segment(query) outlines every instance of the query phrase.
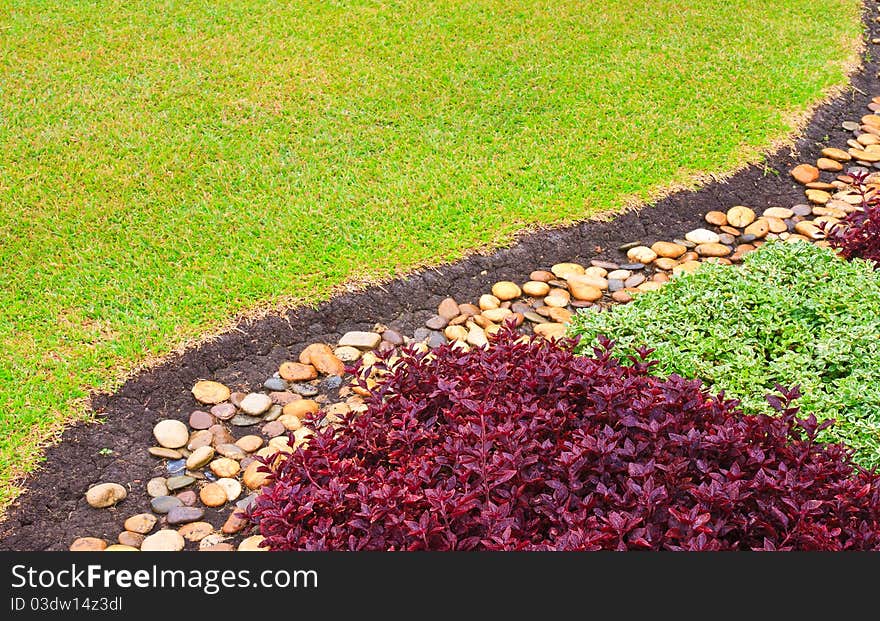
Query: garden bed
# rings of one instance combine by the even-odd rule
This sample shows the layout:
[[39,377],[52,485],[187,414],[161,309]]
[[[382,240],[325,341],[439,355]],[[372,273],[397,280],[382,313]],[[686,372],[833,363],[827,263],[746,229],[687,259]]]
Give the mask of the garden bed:
[[[152,511],[146,482],[155,477],[169,477],[168,460],[152,456],[146,449],[155,445],[153,426],[164,418],[188,422],[193,411],[210,409],[195,400],[191,391],[198,380],[213,380],[242,393],[260,392],[285,361],[296,360],[307,345],[318,342],[334,344],[349,330],[371,331],[380,323],[402,336],[411,336],[436,314],[441,301],[450,297],[461,303],[475,303],[499,281],[527,282],[533,270],[545,270],[567,261],[590,267],[591,261],[631,263],[622,247],[671,240],[706,225],[705,214],[745,204],[759,214],[770,207],[788,207],[804,203],[804,188],[788,174],[797,163],[817,161],[826,146],[845,147],[853,133],[842,125],[866,114],[874,94],[880,94],[877,62],[871,60],[852,78],[852,88],[817,110],[794,149],[785,149],[721,182],[714,182],[697,191],[677,193],[649,207],[627,213],[607,222],[587,222],[566,228],[529,233],[512,247],[487,256],[475,255],[455,264],[425,270],[383,286],[341,295],[315,309],[299,308],[286,314],[243,323],[231,332],[136,375],[113,395],[95,395],[92,404],[102,423],[77,425],[66,430],[59,443],[48,450],[45,464],[26,481],[26,491],[9,510],[0,530],[0,548],[22,550],[68,549],[78,537],[94,537],[115,544],[127,517]],[[110,508],[94,509],[86,502],[86,490],[101,482],[120,483],[126,490],[126,499]],[[327,404],[346,399],[339,394],[344,385],[324,374],[301,392],[317,391]],[[200,520],[220,529],[234,509],[231,502],[219,508],[205,508]],[[228,425],[228,430],[236,437],[260,433],[262,422],[253,427]],[[230,532],[229,538],[214,538],[220,549],[237,546],[243,535]],[[877,24],[870,22],[868,37],[877,36]],[[186,542],[187,549],[199,548],[198,541]]]

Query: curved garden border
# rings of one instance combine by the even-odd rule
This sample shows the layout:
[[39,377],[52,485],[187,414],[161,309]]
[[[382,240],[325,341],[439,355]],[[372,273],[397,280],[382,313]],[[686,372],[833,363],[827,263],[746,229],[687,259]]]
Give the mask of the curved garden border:
[[[185,422],[196,405],[190,390],[198,379],[214,379],[244,393],[257,389],[287,360],[295,359],[305,346],[316,341],[335,342],[348,330],[369,330],[378,322],[409,335],[435,313],[439,302],[448,296],[472,302],[499,280],[524,282],[532,270],[569,260],[584,263],[597,259],[627,262],[618,247],[637,240],[647,244],[681,234],[702,225],[707,211],[727,209],[740,203],[757,209],[803,203],[803,188],[787,174],[795,163],[816,159],[824,145],[844,145],[851,134],[840,126],[843,121],[861,117],[873,93],[880,93],[879,62],[869,59],[852,78],[852,86],[816,111],[796,145],[769,155],[764,163],[748,167],[726,181],[714,182],[696,191],[678,192],[649,207],[626,213],[608,222],[584,222],[569,227],[531,233],[511,247],[487,256],[475,255],[454,264],[423,270],[385,285],[338,296],[314,308],[291,309],[284,318],[273,316],[241,324],[219,338],[170,358],[159,366],[139,373],[112,395],[95,395],[91,404],[103,424],[79,424],[67,429],[58,444],[47,450],[45,463],[25,481],[26,490],[9,509],[0,529],[0,550],[66,550],[75,538],[87,535],[115,541],[125,517],[150,510],[150,499],[145,490],[148,478],[165,474],[164,464],[148,454],[145,448],[153,444],[152,429],[157,420],[172,417]],[[121,505],[96,511],[85,502],[85,490],[103,480],[129,483],[128,496]],[[207,508],[204,519],[219,528],[231,511]],[[872,20],[867,23],[867,37],[880,36],[880,25]]]

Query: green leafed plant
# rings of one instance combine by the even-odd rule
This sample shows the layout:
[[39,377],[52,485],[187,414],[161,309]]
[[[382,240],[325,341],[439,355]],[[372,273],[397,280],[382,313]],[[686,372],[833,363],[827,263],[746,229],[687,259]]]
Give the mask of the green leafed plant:
[[638,296],[632,303],[606,312],[584,311],[572,320],[571,334],[582,336],[579,351],[589,353],[599,333],[616,340],[615,356],[623,357],[634,354],[639,346],[654,348],[658,363],[653,372],[700,378],[713,387],[739,399],[747,412],[770,412],[764,397],[777,385],[800,385],[804,395],[800,402],[802,413],[838,421],[819,438],[845,442],[854,448],[857,461],[866,466],[880,465],[880,276],[866,260],[843,261],[828,250],[804,243],[770,243],[747,256],[742,268],[708,264],[693,274],[675,279],[658,292]]

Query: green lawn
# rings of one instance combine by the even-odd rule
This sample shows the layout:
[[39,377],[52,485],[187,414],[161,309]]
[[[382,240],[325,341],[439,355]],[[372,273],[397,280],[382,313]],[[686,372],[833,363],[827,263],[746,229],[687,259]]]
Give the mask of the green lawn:
[[0,480],[0,508],[14,498],[19,477],[39,463],[40,446],[66,422],[86,417],[83,399],[91,389],[111,390],[130,368],[228,324],[234,315],[270,305],[319,301],[346,280],[383,278],[424,265],[458,258],[471,249],[507,243],[523,225],[579,220],[651,196],[673,183],[692,183],[694,173],[730,171],[791,132],[794,117],[844,80],[861,32],[859,0],[788,0],[783,4],[738,0],[651,0],[641,3],[504,0],[466,3],[417,1],[177,2],[0,2]]

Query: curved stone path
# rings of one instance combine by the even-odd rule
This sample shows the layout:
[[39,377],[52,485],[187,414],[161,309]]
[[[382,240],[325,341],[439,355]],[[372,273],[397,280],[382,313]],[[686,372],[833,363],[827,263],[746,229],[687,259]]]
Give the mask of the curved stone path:
[[[424,270],[379,287],[339,296],[315,309],[293,309],[284,316],[243,323],[231,332],[133,377],[116,394],[95,396],[92,404],[104,424],[78,425],[66,430],[60,444],[48,450],[45,464],[26,481],[27,490],[10,509],[0,528],[0,550],[101,549],[107,545],[151,549],[253,549],[258,540],[244,538],[233,511],[258,485],[252,456],[277,450],[286,431],[302,434],[299,418],[319,408],[329,422],[359,408],[359,397],[335,371],[332,357],[352,359],[372,349],[392,347],[412,335],[437,343],[449,336],[478,345],[497,318],[518,312],[525,328],[539,325],[548,337],[557,334],[571,307],[625,302],[629,296],[654,288],[677,272],[690,270],[689,260],[736,260],[768,236],[822,238],[806,222],[838,217],[853,206],[843,174],[852,164],[880,168],[880,117],[880,104],[867,93],[880,93],[877,62],[871,60],[853,77],[853,87],[818,110],[793,150],[782,150],[726,181],[713,183],[695,192],[680,192],[637,212],[626,213],[609,222],[587,222],[565,228],[529,234],[513,246],[489,256],[476,255],[451,265]],[[316,342],[343,348],[322,352],[327,361],[302,351]],[[575,298],[549,304],[552,289]],[[880,35],[875,18],[868,16],[868,37]],[[122,484],[123,492],[116,487],[93,488],[100,483]],[[154,436],[154,426],[165,419],[182,424],[163,424]],[[630,272],[613,279],[616,268]],[[569,277],[584,272],[587,280]]]

